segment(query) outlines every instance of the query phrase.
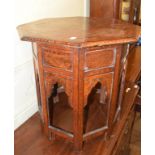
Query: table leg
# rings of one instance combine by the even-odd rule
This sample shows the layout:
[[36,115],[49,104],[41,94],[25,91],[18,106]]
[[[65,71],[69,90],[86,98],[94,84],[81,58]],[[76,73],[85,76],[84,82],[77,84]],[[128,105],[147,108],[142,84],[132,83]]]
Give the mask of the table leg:
[[78,152],[82,151],[83,143],[83,123],[84,105],[84,80],[81,80],[84,78],[82,66],[85,66],[83,65],[83,61],[84,55],[82,51],[75,50],[77,51],[74,51],[73,60],[74,64],[73,65],[73,71],[74,69],[73,76],[73,110],[73,124],[74,144],[75,151],[79,151]]

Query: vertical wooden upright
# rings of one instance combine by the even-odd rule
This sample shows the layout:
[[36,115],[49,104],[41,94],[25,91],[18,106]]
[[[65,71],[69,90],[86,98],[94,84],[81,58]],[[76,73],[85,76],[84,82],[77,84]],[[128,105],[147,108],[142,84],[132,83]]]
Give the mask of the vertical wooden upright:
[[83,96],[83,88],[84,90],[83,81],[83,72],[81,68],[82,64],[82,53],[81,49],[77,48],[74,49],[73,60],[73,93],[73,124],[74,132],[73,130],[74,136],[74,145],[76,150],[78,151],[82,149],[83,141],[83,107],[84,103]]

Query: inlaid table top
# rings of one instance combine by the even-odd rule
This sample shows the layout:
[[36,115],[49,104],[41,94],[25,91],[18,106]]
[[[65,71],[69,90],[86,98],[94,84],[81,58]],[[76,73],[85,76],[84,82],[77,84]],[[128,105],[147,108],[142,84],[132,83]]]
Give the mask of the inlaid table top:
[[87,46],[104,45],[115,44],[119,44],[133,42],[137,41],[140,35],[140,27],[135,25],[131,24],[115,19],[98,18],[80,17],[68,17],[64,18],[52,18],[44,19],[32,22],[18,26],[17,29],[19,33],[22,40],[35,42],[40,41],[46,42],[46,41],[50,42],[54,42],[63,44],[67,44],[73,46],[79,46],[83,47]]

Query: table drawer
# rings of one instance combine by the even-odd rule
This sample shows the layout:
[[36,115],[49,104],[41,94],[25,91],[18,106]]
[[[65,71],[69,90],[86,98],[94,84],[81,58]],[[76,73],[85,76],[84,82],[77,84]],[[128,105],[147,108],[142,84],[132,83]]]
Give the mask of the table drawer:
[[50,66],[52,67],[61,68],[65,70],[72,70],[72,55],[70,51],[68,50],[67,50],[60,48],[44,48],[43,51],[43,64],[50,67]]
[[112,66],[114,65],[115,61],[116,54],[114,53],[116,53],[115,48],[113,49],[104,49],[87,52],[86,51],[85,60],[85,67],[88,69],[93,69],[105,67]]

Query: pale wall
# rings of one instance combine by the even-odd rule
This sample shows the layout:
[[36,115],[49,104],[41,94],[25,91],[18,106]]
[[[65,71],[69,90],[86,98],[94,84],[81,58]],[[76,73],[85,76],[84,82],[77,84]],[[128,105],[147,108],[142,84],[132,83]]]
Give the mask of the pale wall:
[[[16,30],[15,31],[15,62],[14,66],[15,72],[15,106],[14,126],[15,130],[18,127],[30,117],[37,111],[37,102],[35,89],[34,74],[32,59],[32,54],[31,43],[20,41]],[[79,16],[88,15],[88,1],[86,0],[14,0],[15,4],[15,27],[21,24],[35,20],[43,18],[56,17]]]
[[89,17],[90,13],[90,0],[84,0],[84,16],[85,16]]

